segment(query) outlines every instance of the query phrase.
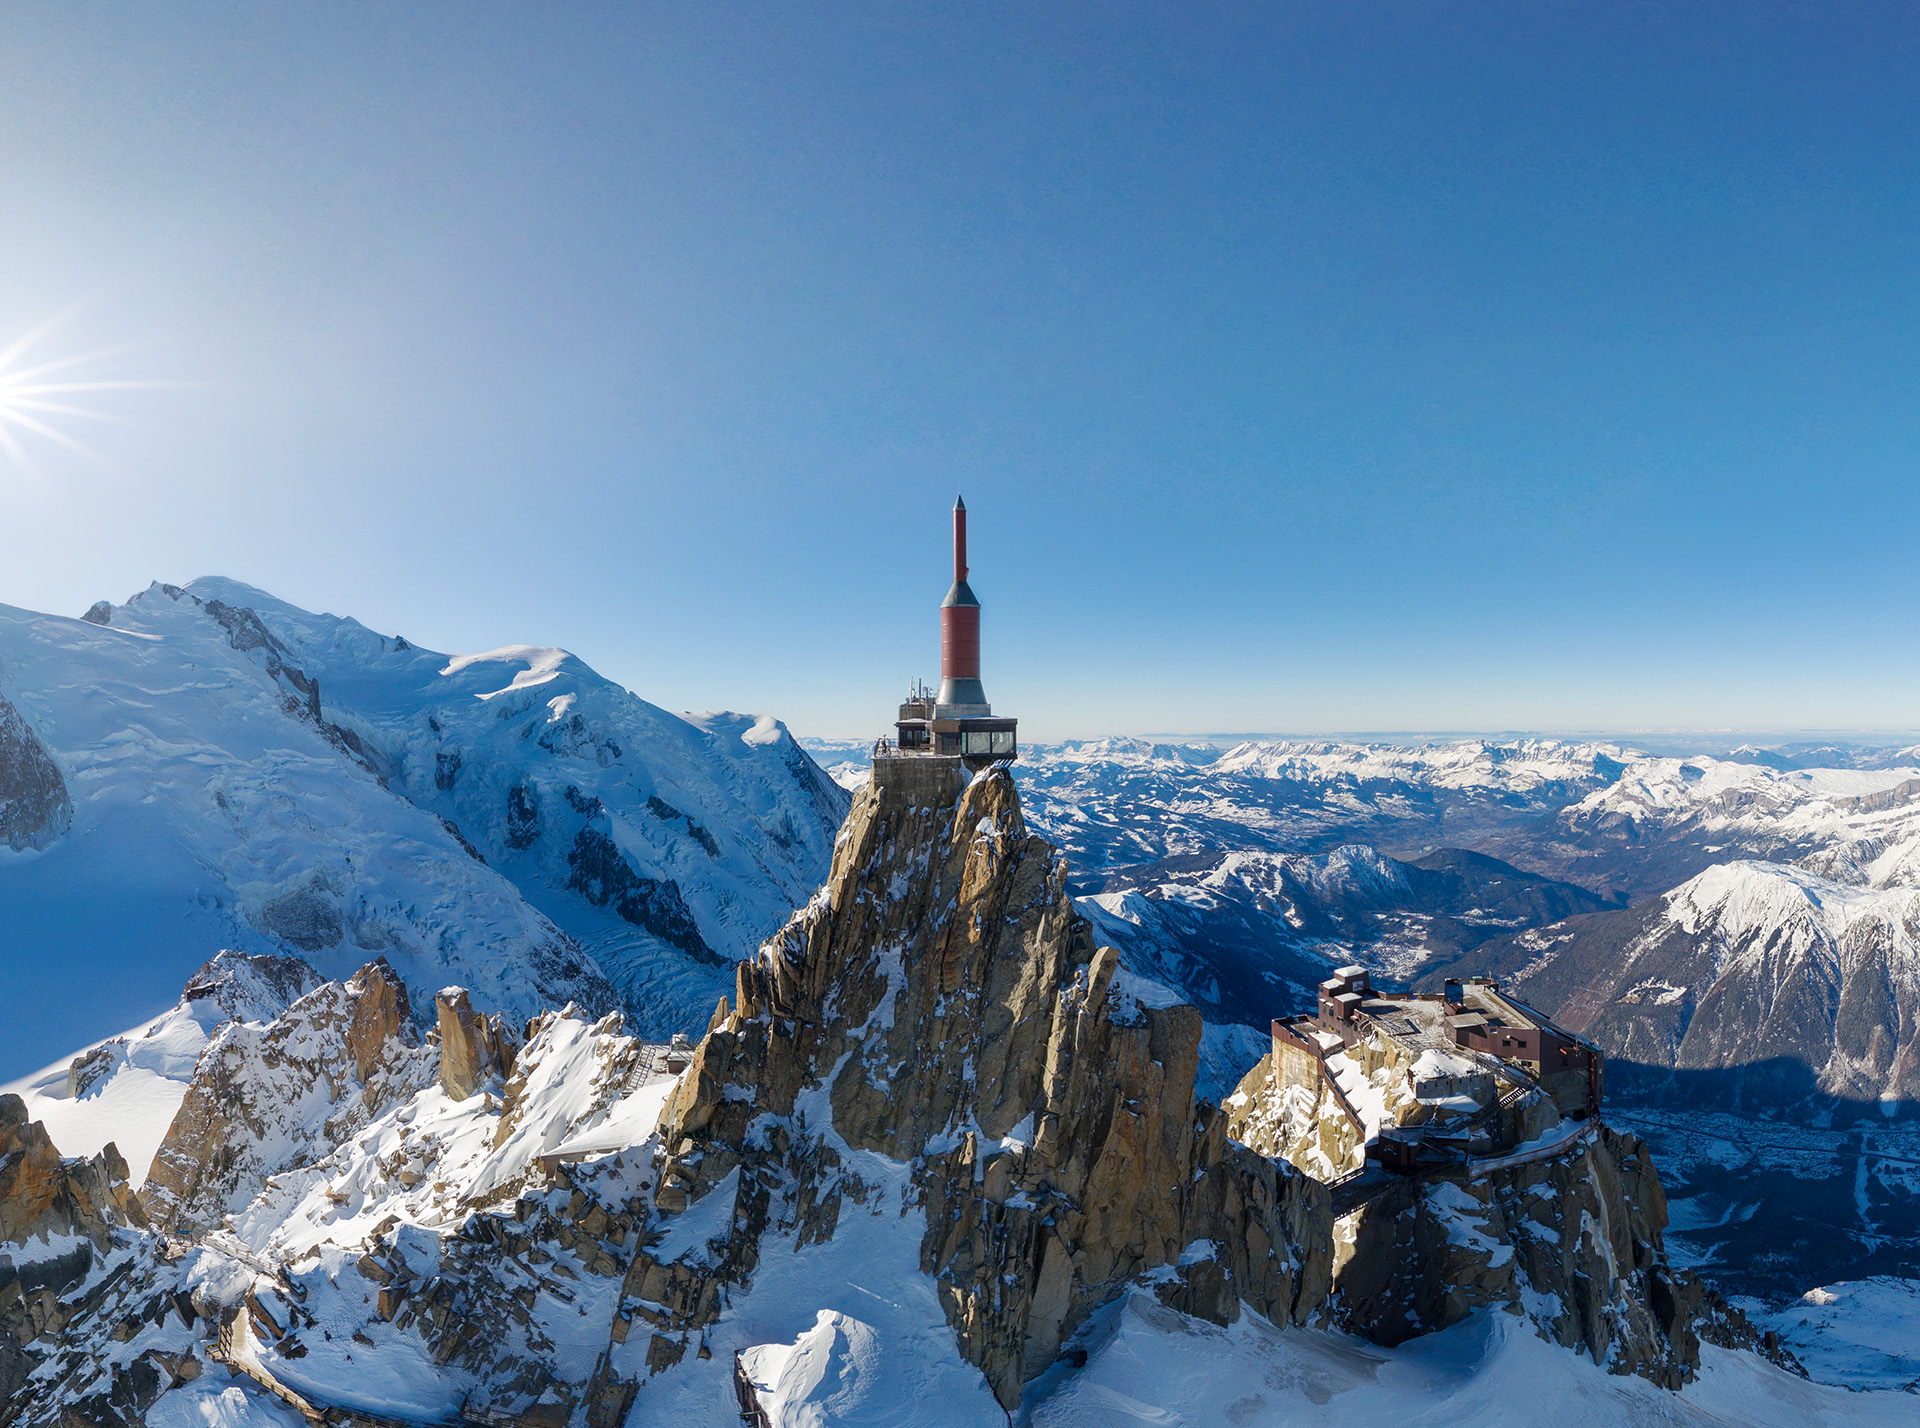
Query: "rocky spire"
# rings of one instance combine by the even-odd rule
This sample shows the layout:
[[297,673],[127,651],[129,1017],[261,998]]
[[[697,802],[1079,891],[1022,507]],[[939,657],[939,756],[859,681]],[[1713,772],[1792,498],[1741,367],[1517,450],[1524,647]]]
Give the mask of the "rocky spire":
[[[421,1080],[417,1040],[405,985],[383,957],[365,966],[350,981],[324,983],[295,1002],[282,1016],[264,1025],[232,1020],[219,1029],[200,1058],[195,1076],[155,1157],[140,1196],[157,1226],[177,1234],[191,1234],[219,1224],[225,1214],[242,1208],[269,1177],[329,1148],[397,1100],[412,1095]],[[330,1109],[317,1132],[310,1103],[316,1092]]]
[[[675,1213],[742,1168],[732,1253],[711,1271],[637,1260],[628,1294],[684,1308],[655,1339],[660,1362],[672,1362],[713,1311],[708,1282],[750,1273],[757,1236],[792,1202],[828,1233],[849,1183],[844,1154],[869,1150],[912,1165],[928,1218],[922,1256],[962,1347],[1008,1407],[1091,1310],[1145,1275],[1178,1307],[1224,1321],[1236,1317],[1243,1299],[1280,1322],[1305,1320],[1326,1297],[1332,1249],[1328,1193],[1314,1180],[1226,1141],[1223,1123],[1192,1097],[1201,1019],[1190,1006],[1146,1006],[1128,992],[1113,949],[1098,949],[1066,890],[1066,866],[1056,849],[1027,830],[1011,778],[1000,768],[969,778],[952,765],[906,760],[860,794],[840,836],[828,887],[738,971],[736,1003],[723,1002],[661,1121],[661,1143],[673,1150],[657,1191],[660,1210]],[[823,1159],[839,1171],[819,1195],[749,1194],[778,1180],[820,1181]]]
[[440,1042],[440,1085],[453,1100],[463,1100],[472,1095],[490,1076],[504,1078],[511,1074],[518,1043],[499,1016],[483,1016],[472,1008],[467,990],[451,986],[436,995],[437,1028]]

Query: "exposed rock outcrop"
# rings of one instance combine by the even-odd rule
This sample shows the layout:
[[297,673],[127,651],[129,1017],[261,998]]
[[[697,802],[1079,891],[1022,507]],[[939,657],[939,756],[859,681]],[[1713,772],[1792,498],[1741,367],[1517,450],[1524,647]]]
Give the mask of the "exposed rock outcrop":
[[1643,1142],[1603,1128],[1571,1154],[1474,1176],[1453,1170],[1398,1181],[1339,1221],[1336,1233],[1334,1322],[1388,1346],[1449,1325],[1490,1304],[1529,1314],[1542,1334],[1616,1371],[1637,1373],[1671,1389],[1681,1387],[1698,1364],[1698,1342],[1681,1310],[1676,1274],[1662,1247],[1666,1201]]
[[15,851],[46,848],[66,830],[72,818],[71,802],[59,766],[21,713],[4,695],[0,693],[0,839]]
[[345,983],[323,983],[267,1025],[236,1021],[221,1028],[202,1053],[192,1082],[152,1165],[141,1196],[156,1225],[178,1235],[203,1231],[246,1203],[270,1175],[317,1158],[395,1101],[411,1095],[433,1072],[412,1021],[406,986],[382,958]]
[[1190,1006],[1145,1006],[1116,982],[1117,954],[1096,946],[1066,891],[1066,865],[1052,846],[1027,832],[1012,781],[1003,770],[969,779],[949,763],[901,761],[862,791],[840,835],[829,885],[738,973],[736,1005],[723,1002],[660,1122],[661,1144],[671,1149],[655,1198],[666,1214],[737,1185],[729,1249],[713,1266],[657,1263],[642,1251],[627,1278],[627,1296],[660,1305],[650,1368],[675,1362],[715,1311],[720,1284],[752,1273],[758,1234],[787,1215],[805,1237],[830,1238],[842,1198],[865,1193],[845,1157],[866,1150],[912,1164],[928,1220],[922,1256],[962,1347],[1008,1406],[1091,1310],[1146,1274],[1181,1308],[1228,1320],[1244,1299],[1280,1321],[1305,1320],[1324,1300],[1330,1273],[1330,1214],[1325,1190],[1302,1174],[1228,1144],[1218,1117],[1197,1115],[1192,1093],[1201,1019]]
[[483,1016],[473,1009],[466,989],[455,987],[442,990],[436,997],[437,1024],[440,1046],[439,1082],[448,1095],[457,1101],[467,1099],[490,1077],[506,1078],[511,1072],[518,1044],[499,1016]]
[[271,1020],[326,981],[311,965],[298,958],[223,950],[196,970],[183,989],[182,1001],[212,1000],[231,1018],[246,1021]]
[[231,647],[243,653],[256,652],[267,672],[282,687],[286,712],[319,724],[324,722],[318,681],[293,664],[290,652],[250,608],[231,606],[217,599],[204,602],[205,613],[226,629]]
[[1671,1389],[1690,1381],[1699,1362],[1696,1322],[1707,1310],[1706,1287],[1670,1263],[1664,1247],[1666,1198],[1645,1143],[1594,1122],[1563,1121],[1552,1098],[1537,1088],[1508,1087],[1495,1109],[1505,1123],[1500,1142],[1515,1153],[1484,1156],[1402,1177],[1364,1168],[1371,1124],[1348,1111],[1358,1095],[1383,1126],[1420,1124],[1432,1109],[1418,1100],[1405,1058],[1385,1039],[1363,1038],[1325,1063],[1351,1076],[1351,1096],[1339,1095],[1306,1056],[1271,1053],[1249,1073],[1223,1107],[1231,1136],[1329,1180],[1340,1180],[1331,1321],[1388,1346],[1444,1328],[1489,1305],[1527,1315],[1544,1336],[1618,1372],[1633,1372]]
[[[621,918],[700,960],[719,966],[726,965],[706,944],[676,882],[641,876],[634,871],[611,838],[591,823],[580,829],[567,855],[568,889],[580,893],[596,906],[611,907]],[[512,818],[519,805],[509,802],[509,841],[512,837]]]
[[58,1236],[80,1236],[104,1248],[112,1225],[146,1223],[145,1215],[128,1188],[128,1166],[111,1143],[91,1159],[64,1160],[39,1121],[28,1121],[25,1103],[17,1094],[0,1095],[0,1248]]
[[1647,1147],[1638,1137],[1601,1127],[1573,1153],[1474,1176],[1459,1171],[1400,1181],[1338,1222],[1333,1320],[1376,1342],[1391,1345],[1456,1322],[1476,1309],[1493,1305],[1528,1315],[1545,1336],[1616,1372],[1637,1374],[1676,1390],[1695,1376],[1701,1339],[1757,1352],[1802,1375],[1797,1361],[1691,1273],[1673,1266],[1665,1252],[1666,1199]]
[[125,1038],[113,1038],[73,1058],[68,1068],[67,1093],[69,1099],[82,1099],[89,1095],[118,1069],[126,1053]]
[[28,1346],[63,1326],[69,1313],[58,1293],[81,1279],[111,1244],[115,1227],[146,1225],[145,1217],[128,1184],[128,1167],[112,1143],[91,1159],[63,1160],[40,1122],[29,1120],[21,1097],[0,1094],[0,1409],[32,1370],[37,1357]]

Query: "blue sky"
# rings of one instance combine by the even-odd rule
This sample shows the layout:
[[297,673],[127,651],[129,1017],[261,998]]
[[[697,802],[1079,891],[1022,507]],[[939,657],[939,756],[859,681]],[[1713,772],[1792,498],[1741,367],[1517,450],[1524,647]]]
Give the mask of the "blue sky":
[[910,675],[934,675],[948,505],[966,492],[990,696],[1037,737],[1124,731],[1909,726],[1920,722],[1914,634],[1920,348],[1920,13],[1903,4],[1789,5],[1701,4],[9,6],[0,35],[0,337],[73,309],[33,351],[48,360],[135,343],[74,372],[188,385],[88,395],[130,426],[61,418],[104,465],[25,434],[31,472],[0,460],[7,538],[0,601],[73,612],[160,580],[220,572],[440,649],[559,642],[660,704],[773,712],[806,734],[875,733]]

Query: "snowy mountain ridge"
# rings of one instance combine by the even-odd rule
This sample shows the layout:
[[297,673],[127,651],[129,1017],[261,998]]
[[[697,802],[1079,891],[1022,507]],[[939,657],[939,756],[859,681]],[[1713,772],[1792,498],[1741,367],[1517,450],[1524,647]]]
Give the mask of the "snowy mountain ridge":
[[1649,1067],[1717,1074],[1724,1094],[1782,1108],[1815,1094],[1893,1110],[1920,1097],[1920,887],[1874,888],[1836,882],[1802,867],[1747,860],[1712,866],[1673,891],[1629,909],[1579,918],[1489,942],[1470,953],[1476,965],[1620,1056]]
[[[1650,755],[1612,741],[1470,739],[1422,744],[1359,743],[1334,740],[1252,740],[1227,747],[1115,738],[1024,747],[1016,772],[1037,824],[1066,849],[1082,883],[1113,869],[1219,852],[1321,853],[1343,844],[1365,844],[1405,860],[1448,847],[1475,849],[1541,875],[1581,884],[1605,896],[1632,899],[1665,892],[1712,863],[1736,857],[1830,858],[1834,877],[1892,880],[1920,871],[1920,761],[1912,749],[1877,752],[1870,767],[1798,767],[1751,752],[1684,758]],[[849,788],[866,777],[863,751],[843,742],[809,741]]]
[[[774,720],[724,713],[679,717],[645,703],[562,651],[521,645],[470,656],[439,655],[336,616],[312,614],[231,580],[205,579],[183,588],[156,584],[121,606],[96,605],[82,621],[0,606],[0,716],[20,750],[42,750],[62,795],[7,803],[14,824],[40,806],[39,827],[16,826],[0,845],[0,894],[11,912],[0,992],[28,1014],[7,1052],[14,1073],[150,1016],[218,948],[299,955],[333,978],[383,954],[419,992],[458,981],[483,1004],[522,1021],[549,1004],[624,1009],[660,1034],[697,1025],[727,982],[727,966],[781,920],[822,875],[846,799]],[[64,994],[73,968],[95,974],[95,999]]]

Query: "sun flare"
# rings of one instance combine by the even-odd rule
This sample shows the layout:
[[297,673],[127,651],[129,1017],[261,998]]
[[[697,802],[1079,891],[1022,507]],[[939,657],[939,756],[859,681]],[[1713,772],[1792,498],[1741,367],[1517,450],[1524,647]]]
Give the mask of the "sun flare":
[[38,350],[67,316],[60,313],[37,324],[0,349],[0,453],[21,473],[39,475],[31,447],[37,443],[50,444],[102,465],[104,457],[62,427],[75,420],[127,425],[127,417],[74,402],[75,397],[91,403],[96,394],[163,387],[174,384],[156,381],[94,378],[88,375],[98,364],[130,350],[125,347],[101,349],[48,359]]

